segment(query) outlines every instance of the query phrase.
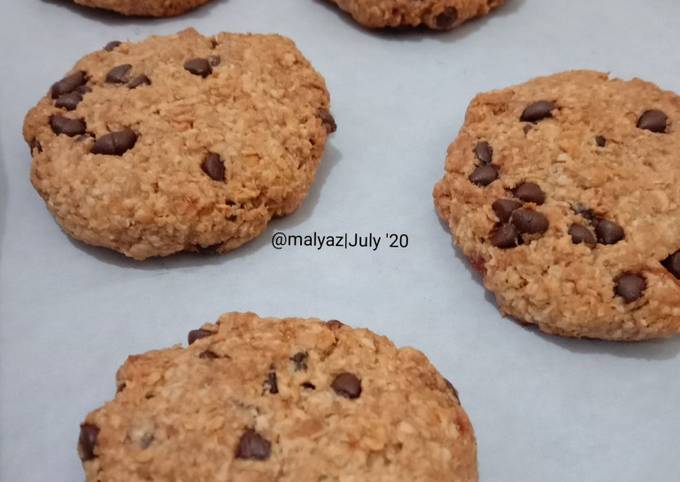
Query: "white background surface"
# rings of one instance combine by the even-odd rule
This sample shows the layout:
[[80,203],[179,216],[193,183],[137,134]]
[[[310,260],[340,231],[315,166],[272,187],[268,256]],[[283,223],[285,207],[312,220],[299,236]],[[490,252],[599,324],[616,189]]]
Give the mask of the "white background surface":
[[[76,7],[58,0],[0,0],[1,88],[0,241],[0,481],[4,482],[71,482],[84,479],[75,448],[79,423],[87,412],[114,396],[114,372],[127,355],[184,342],[187,331],[230,310],[255,311],[262,315],[337,318],[390,336],[395,342],[419,347],[458,388],[478,434],[481,480],[499,482],[677,482],[680,478],[678,438],[680,431],[680,339],[657,343],[619,344],[563,340],[543,336],[501,318],[478,280],[455,251],[432,206],[431,189],[442,173],[445,150],[461,125],[467,104],[476,92],[518,83],[535,76],[573,68],[597,68],[627,78],[636,75],[680,92],[680,3],[675,0],[513,0],[496,14],[449,33],[376,34],[363,30],[326,3],[318,0],[219,0],[186,16],[169,20],[128,19]],[[138,40],[150,34],[170,34],[190,25],[209,35],[221,31],[277,32],[290,36],[327,80],[339,131],[332,137],[310,197],[296,214],[273,223],[264,236],[232,254],[214,257],[179,256],[142,263],[68,240],[58,227],[29,183],[30,154],[20,134],[24,113],[83,55],[113,39]],[[366,251],[292,249],[276,251],[269,244],[273,232],[329,234],[404,232],[410,236],[409,249]]]

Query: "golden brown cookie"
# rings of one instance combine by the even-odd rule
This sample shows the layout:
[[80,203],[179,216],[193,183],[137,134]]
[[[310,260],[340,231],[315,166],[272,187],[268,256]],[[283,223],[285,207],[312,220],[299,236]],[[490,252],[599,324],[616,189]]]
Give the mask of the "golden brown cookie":
[[129,16],[142,16],[163,17],[174,16],[182,14],[206,3],[211,0],[74,0],[77,4],[114,11]]
[[346,481],[399,482],[477,482],[476,444],[473,430],[452,385],[441,376],[422,353],[410,348],[397,349],[388,339],[362,329],[353,329],[337,321],[259,318],[251,313],[232,313],[189,333],[189,348],[175,347],[130,357],[117,374],[118,390],[114,400],[88,415],[81,427],[78,447],[88,482],[195,481],[291,482]]
[[454,143],[449,147],[444,178],[435,186],[434,197],[439,214],[450,227],[456,243],[483,274],[485,286],[494,293],[503,313],[557,335],[618,340],[638,340],[667,337],[680,332],[680,164],[677,153],[680,149],[680,97],[641,80],[623,81],[598,72],[576,71],[535,79],[521,85],[476,96],[468,108],[465,124]]
[[492,9],[503,4],[506,0],[330,0],[349,13],[361,25],[371,28],[400,27],[416,27],[422,25],[437,30],[449,30],[473,18],[488,14]]
[[212,246],[222,253],[237,247],[259,235],[272,217],[292,213],[306,196],[322,156],[328,134],[335,129],[324,81],[289,39],[275,35],[241,35],[224,33],[208,38],[191,29],[167,37],[151,37],[139,43],[111,42],[106,48],[84,57],[26,116],[24,134],[33,154],[32,182],[66,233],[89,244],[108,247],[137,259]]

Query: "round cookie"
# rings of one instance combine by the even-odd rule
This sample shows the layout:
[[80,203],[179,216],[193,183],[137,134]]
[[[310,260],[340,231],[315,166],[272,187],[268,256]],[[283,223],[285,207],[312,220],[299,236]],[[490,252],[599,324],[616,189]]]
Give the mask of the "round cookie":
[[494,8],[503,4],[506,0],[362,0],[330,0],[349,13],[360,24],[369,28],[402,27],[411,27],[424,26],[437,30],[448,30],[458,26],[468,20],[487,14]]
[[469,107],[463,128],[448,150],[445,177],[434,187],[434,200],[440,216],[450,227],[457,245],[483,274],[485,286],[494,293],[502,312],[551,334],[614,340],[640,340],[667,337],[680,332],[680,181],[680,97],[641,80],[624,81],[593,71],[573,71],[532,80],[524,84],[476,96]]
[[129,16],[140,16],[163,17],[174,16],[179,15],[209,2],[211,0],[74,0],[77,4],[114,11]]
[[474,432],[452,385],[441,376],[422,353],[410,348],[398,349],[387,339],[364,329],[353,329],[337,321],[259,318],[251,313],[232,313],[189,333],[189,348],[175,347],[130,357],[117,374],[118,390],[114,400],[88,415],[81,426],[78,449],[88,481],[126,482],[152,480],[156,482],[195,481],[301,482],[367,480],[378,482],[469,482],[478,481]]
[[289,39],[275,35],[243,35],[223,33],[207,38],[190,29],[171,36],[150,38],[138,43],[111,42],[105,48],[84,57],[26,116],[23,134],[33,153],[32,182],[66,233],[89,244],[111,248],[137,260],[211,246],[221,253],[235,248],[259,235],[273,216],[282,216],[295,211],[307,194],[320,161],[328,134],[336,128],[329,110],[329,97],[324,81]]

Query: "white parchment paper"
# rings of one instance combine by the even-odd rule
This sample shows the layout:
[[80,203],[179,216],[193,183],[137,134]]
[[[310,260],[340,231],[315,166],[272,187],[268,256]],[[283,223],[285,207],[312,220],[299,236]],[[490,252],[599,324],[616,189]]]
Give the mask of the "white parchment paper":
[[[442,173],[445,150],[461,125],[467,104],[475,93],[524,81],[535,76],[573,68],[596,68],[625,78],[639,76],[680,93],[680,3],[675,0],[512,0],[495,14],[449,33],[374,33],[361,29],[323,0],[219,0],[182,18],[153,20],[130,19],[77,7],[59,0],[0,0],[0,481],[5,482],[71,482],[84,479],[75,448],[79,423],[87,412],[114,396],[114,372],[127,355],[184,342],[187,331],[229,310],[254,311],[262,315],[335,318],[388,335],[398,344],[419,347],[458,388],[478,434],[481,480],[499,482],[677,482],[680,478],[678,439],[680,435],[680,339],[656,343],[618,344],[564,340],[543,336],[502,318],[475,276],[454,249],[432,206],[431,189]],[[238,251],[221,257],[179,256],[141,263],[69,240],[60,230],[29,183],[30,156],[20,133],[25,112],[83,55],[114,39],[139,40],[151,34],[170,34],[191,25],[206,34],[227,31],[277,32],[290,36],[327,80],[339,129],[331,140],[310,197],[296,214],[272,224],[265,235]],[[279,230],[288,234],[405,233],[410,238],[407,249],[272,249],[271,236]]]

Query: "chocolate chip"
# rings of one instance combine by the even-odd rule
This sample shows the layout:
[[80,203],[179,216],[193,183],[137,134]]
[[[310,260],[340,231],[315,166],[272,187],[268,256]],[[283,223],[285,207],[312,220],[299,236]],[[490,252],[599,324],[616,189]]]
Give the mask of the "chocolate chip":
[[361,395],[362,389],[361,380],[353,374],[345,372],[336,376],[331,386],[336,393],[341,396],[350,399],[356,399]]
[[331,113],[327,110],[323,109],[319,109],[318,116],[321,120],[326,130],[329,134],[335,132],[337,129],[337,125],[335,120]]
[[129,150],[133,148],[137,141],[138,137],[134,131],[128,128],[119,131],[113,132],[100,137],[96,140],[91,150],[92,154],[118,155],[118,156],[122,155]]
[[454,386],[448,379],[444,378],[444,380],[447,386],[457,401],[460,401],[459,396],[459,394],[457,390]]
[[575,203],[577,204],[572,205],[572,210],[577,214],[578,214],[584,218],[589,221],[594,222],[596,218],[594,211],[584,206],[579,203]]
[[455,24],[458,18],[458,10],[454,7],[446,7],[435,19],[435,24],[438,29],[448,29],[452,28]]
[[478,186],[483,187],[488,185],[498,178],[499,174],[497,168],[492,165],[489,164],[476,167],[475,169],[469,177],[469,180],[474,184]]
[[307,390],[315,390],[316,388],[316,387],[313,383],[309,382],[305,382],[301,384],[302,388],[303,388]]
[[345,324],[338,320],[333,319],[335,320],[330,320],[326,322],[326,326],[330,329],[333,330],[337,330],[345,326]]
[[625,238],[625,233],[623,228],[618,224],[608,220],[602,219],[596,221],[596,229],[595,229],[598,241],[602,244],[608,245],[612,245],[617,243]]
[[596,145],[599,147],[605,147],[607,142],[605,137],[599,135],[595,137],[595,139]]
[[216,181],[224,181],[225,173],[224,160],[217,154],[213,153],[209,153],[206,157],[201,165],[202,170],[212,179]]
[[294,362],[295,366],[295,371],[306,371],[308,367],[307,364],[308,356],[308,352],[298,352],[289,359]]
[[268,373],[266,382],[265,383],[267,387],[268,385],[268,390],[270,394],[278,394],[279,392],[278,387],[277,376],[276,372],[272,370]]
[[149,447],[153,442],[155,438],[155,437],[153,433],[145,433],[142,437],[139,442],[139,446],[143,449],[145,449]]
[[655,133],[665,133],[667,128],[668,118],[664,112],[656,109],[652,109],[644,112],[640,117],[636,126],[641,129],[648,130]]
[[487,141],[481,141],[476,144],[474,149],[474,153],[477,159],[484,164],[489,164],[492,162],[493,154],[493,149]]
[[642,296],[647,284],[645,279],[641,274],[627,272],[619,276],[615,281],[615,294],[623,298],[626,303],[630,303],[636,301]]
[[502,224],[508,222],[511,216],[512,212],[522,207],[522,203],[518,201],[510,199],[499,199],[494,201],[492,205],[492,209]]
[[669,272],[678,279],[680,279],[680,250],[672,254],[662,262],[662,263]]
[[127,85],[129,89],[134,89],[142,85],[151,85],[151,81],[147,75],[141,74],[132,79]]
[[69,111],[75,110],[77,106],[83,99],[82,95],[78,92],[75,91],[70,93],[64,94],[58,97],[55,102],[55,106],[59,108],[63,108]]
[[218,66],[221,62],[221,57],[217,55],[210,55],[208,58],[208,62],[209,62],[211,66]]
[[240,438],[236,453],[236,458],[241,459],[259,460],[260,461],[267,460],[271,454],[271,443],[259,434],[254,429],[247,429]]
[[189,60],[184,63],[184,68],[192,74],[200,76],[204,78],[212,73],[212,68],[209,61],[203,58],[195,58],[190,60]]
[[591,247],[595,245],[597,241],[595,236],[592,231],[582,224],[575,223],[570,226],[568,233],[571,237],[573,244],[585,244]]
[[519,233],[514,225],[508,223],[495,226],[490,235],[490,241],[493,246],[502,249],[508,249],[516,247],[519,245]]
[[536,184],[532,182],[524,182],[515,188],[514,193],[515,196],[525,202],[530,202],[534,203],[538,205],[542,205],[545,201],[545,194],[540,187]]
[[100,429],[95,425],[86,423],[80,424],[80,432],[78,444],[79,453],[80,457],[83,462],[94,459],[96,456],[94,452],[98,436]]
[[191,345],[198,340],[209,336],[214,335],[214,332],[202,329],[198,329],[194,330],[191,330],[188,334],[188,344]]
[[123,84],[128,82],[128,75],[131,69],[132,69],[132,65],[128,64],[122,64],[124,65],[119,65],[113,68],[107,73],[105,81],[109,83]]
[[511,219],[512,224],[517,228],[520,233],[529,234],[537,234],[544,233],[549,228],[549,222],[545,215],[543,214],[528,208],[521,208],[513,212]]
[[35,150],[37,149],[39,153],[43,151],[41,143],[35,138],[34,138],[29,142],[29,146],[31,153]]
[[535,123],[547,118],[552,117],[552,110],[556,109],[556,104],[551,101],[542,100],[533,103],[526,107],[519,119],[524,122],[530,122]]
[[116,48],[121,45],[121,42],[119,41],[110,41],[104,46],[103,50],[110,52],[114,50]]
[[68,76],[53,84],[51,88],[51,95],[53,99],[56,99],[62,95],[72,92],[84,85],[87,81],[86,73],[82,71],[79,71]]
[[532,130],[533,126],[532,124],[525,124],[523,127],[523,131],[526,136],[531,130]]
[[210,350],[205,350],[199,354],[199,358],[204,359],[215,359],[219,358],[219,355],[218,355],[214,352]]
[[86,125],[83,119],[73,119],[54,114],[54,115],[50,116],[49,121],[52,130],[56,135],[63,134],[72,137],[86,133]]

